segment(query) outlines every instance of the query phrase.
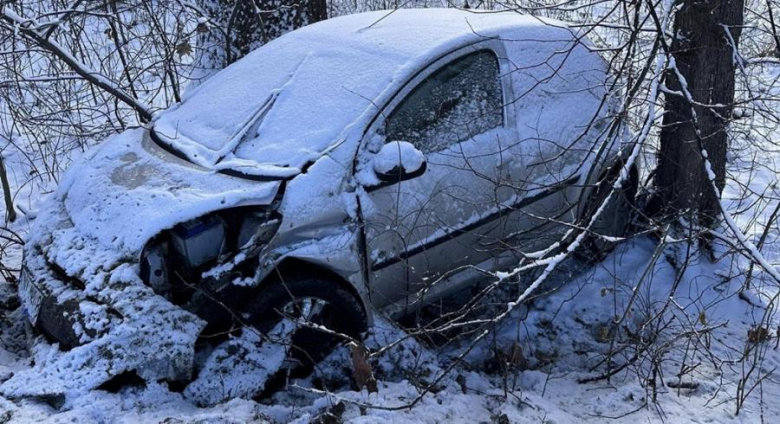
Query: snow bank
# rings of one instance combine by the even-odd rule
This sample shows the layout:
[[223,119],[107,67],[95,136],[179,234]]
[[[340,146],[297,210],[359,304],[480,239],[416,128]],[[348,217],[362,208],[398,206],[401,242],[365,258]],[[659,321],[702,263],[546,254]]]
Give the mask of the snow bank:
[[268,337],[263,337],[256,331],[244,329],[239,336],[234,337],[218,346],[210,354],[197,378],[187,386],[184,396],[199,405],[214,405],[235,398],[251,399],[262,391],[269,377],[280,370],[287,355],[287,346],[296,323],[284,319],[269,333]]

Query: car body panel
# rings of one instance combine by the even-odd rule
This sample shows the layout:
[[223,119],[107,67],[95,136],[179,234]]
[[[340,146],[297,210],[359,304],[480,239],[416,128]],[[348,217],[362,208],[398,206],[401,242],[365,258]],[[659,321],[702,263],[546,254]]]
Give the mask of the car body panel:
[[[517,259],[558,242],[570,223],[579,217],[578,199],[591,170],[602,168],[593,150],[610,110],[599,107],[606,94],[604,87],[605,65],[598,56],[588,52],[586,46],[557,41],[541,48],[529,40],[485,40],[466,45],[443,56],[418,73],[382,110],[364,137],[363,148],[368,151],[364,156],[358,155],[358,161],[371,155],[383,141],[380,134],[383,123],[408,93],[433,73],[460,58],[483,49],[491,50],[499,59],[505,106],[505,126],[456,144],[441,152],[426,155],[428,169],[420,177],[375,189],[367,171],[370,162],[364,160],[356,173],[366,187],[361,203],[366,230],[367,258],[374,305],[422,304],[418,291],[436,297],[468,285],[477,276],[472,267],[501,262],[488,260],[500,256],[505,251],[514,252]],[[606,147],[604,156],[609,158],[621,148],[618,142]],[[573,68],[565,62],[569,58],[586,68]],[[558,54],[566,50],[568,57]],[[581,112],[590,109],[591,115]]]

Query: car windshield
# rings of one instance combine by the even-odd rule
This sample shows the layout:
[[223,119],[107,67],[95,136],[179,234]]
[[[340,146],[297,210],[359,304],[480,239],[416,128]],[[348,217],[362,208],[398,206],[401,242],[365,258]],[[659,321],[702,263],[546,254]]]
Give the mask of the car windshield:
[[308,49],[290,48],[282,37],[215,75],[196,90],[178,107],[165,112],[155,121],[154,130],[155,137],[194,163],[215,170],[231,169],[246,174],[285,178],[296,175],[305,165],[321,156],[324,151],[341,140],[345,130],[371,107],[373,102],[390,83],[398,65],[398,58],[389,58],[363,51],[329,49],[314,45]]

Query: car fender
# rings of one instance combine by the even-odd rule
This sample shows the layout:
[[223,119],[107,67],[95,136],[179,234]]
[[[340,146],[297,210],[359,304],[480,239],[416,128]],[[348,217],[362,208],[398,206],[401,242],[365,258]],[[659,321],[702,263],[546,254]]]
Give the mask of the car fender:
[[360,261],[361,255],[359,249],[358,236],[355,226],[345,225],[340,230],[319,239],[311,239],[292,245],[281,246],[261,254],[259,258],[259,265],[255,280],[259,286],[268,279],[273,277],[275,271],[290,261],[295,261],[310,266],[312,271],[322,270],[336,275],[345,284],[351,287],[358,296],[366,314],[368,326],[373,323],[372,310],[368,288],[364,280]]

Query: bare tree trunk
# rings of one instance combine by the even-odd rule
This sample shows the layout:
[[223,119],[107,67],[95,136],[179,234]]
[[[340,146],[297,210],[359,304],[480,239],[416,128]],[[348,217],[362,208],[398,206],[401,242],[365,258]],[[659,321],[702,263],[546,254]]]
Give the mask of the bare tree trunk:
[[0,155],[0,182],[2,183],[2,187],[4,198],[6,210],[6,218],[7,222],[14,222],[16,219],[16,211],[15,211],[9,183],[7,173],[2,155]]
[[220,69],[236,61],[258,47],[290,31],[327,18],[327,7],[326,0],[283,0],[279,1],[263,0],[200,0],[204,11],[208,12],[211,29],[202,35],[201,43],[205,48],[201,61],[201,66],[208,69]]
[[[743,19],[744,0],[687,0],[678,2],[679,9],[675,17],[675,35],[671,48],[677,69],[683,78],[679,78],[672,68],[667,75],[667,87],[674,92],[666,95],[665,113],[660,138],[660,151],[656,182],[666,207],[676,211],[689,211],[697,222],[708,227],[716,224],[719,211],[719,194],[714,191],[704,165],[701,149],[706,149],[715,177],[715,183],[720,192],[724,187],[727,144],[726,130],[731,115],[734,98],[735,68],[735,49],[739,41]],[[688,92],[693,97],[694,106],[685,96]]]

